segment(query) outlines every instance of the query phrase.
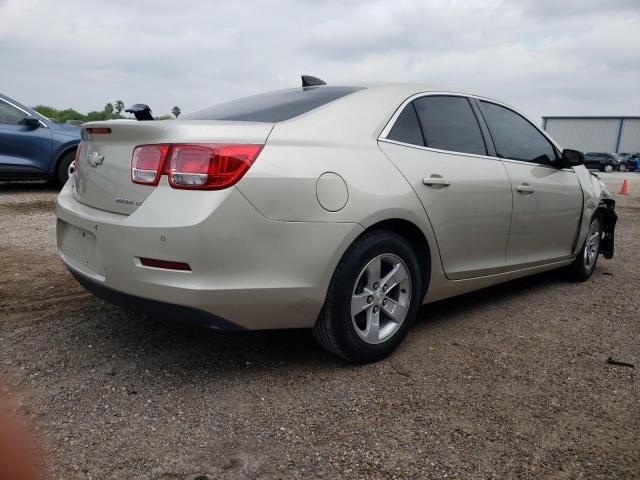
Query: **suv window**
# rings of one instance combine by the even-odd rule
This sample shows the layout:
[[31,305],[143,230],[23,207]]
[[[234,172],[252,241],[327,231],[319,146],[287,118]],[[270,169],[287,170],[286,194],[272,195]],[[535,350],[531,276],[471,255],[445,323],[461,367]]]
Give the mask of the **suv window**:
[[485,101],[480,101],[481,111],[486,121],[499,157],[545,164],[549,164],[556,159],[556,152],[549,140],[528,121],[520,115],[507,108]]
[[405,143],[422,146],[425,146],[424,140],[416,112],[413,103],[409,103],[399,115],[387,137],[389,139]]
[[362,89],[358,87],[323,86],[319,87],[309,87],[283,90],[265,93],[242,98],[214,106],[182,117],[187,120],[220,120],[266,122],[278,122],[288,120]]
[[17,125],[21,123],[26,116],[24,112],[8,104],[0,99],[0,124],[6,124]]
[[415,100],[414,105],[421,124],[425,142],[427,147],[456,152],[486,155],[486,148],[478,121],[469,102],[465,97],[449,96],[427,96]]

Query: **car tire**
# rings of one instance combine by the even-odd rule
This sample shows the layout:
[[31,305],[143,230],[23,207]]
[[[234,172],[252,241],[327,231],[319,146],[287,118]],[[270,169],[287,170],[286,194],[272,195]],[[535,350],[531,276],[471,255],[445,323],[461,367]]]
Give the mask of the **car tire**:
[[59,186],[63,187],[67,181],[69,179],[73,163],[75,159],[75,150],[73,150],[64,154],[60,159],[56,167],[56,181]]
[[323,308],[313,329],[314,338],[327,350],[353,363],[362,364],[379,360],[389,355],[403,339],[414,319],[424,294],[420,267],[417,255],[404,237],[388,230],[378,230],[365,233],[347,250],[336,268],[328,290]]
[[622,164],[620,164],[618,168],[619,171],[621,172],[625,172],[627,170],[626,165]]
[[603,171],[607,173],[609,173],[613,171],[613,166],[609,164],[607,164],[606,166],[605,164]]
[[585,241],[578,255],[572,264],[567,268],[567,272],[570,279],[579,282],[583,282],[589,279],[595,269],[600,251],[600,247],[603,231],[602,227],[603,223],[600,215],[596,214],[592,219],[590,225]]

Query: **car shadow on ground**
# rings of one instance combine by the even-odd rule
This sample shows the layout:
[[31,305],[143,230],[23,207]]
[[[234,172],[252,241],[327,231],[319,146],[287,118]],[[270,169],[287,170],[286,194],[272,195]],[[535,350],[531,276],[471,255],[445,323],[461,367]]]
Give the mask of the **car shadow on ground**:
[[[90,322],[97,329],[95,343],[102,343],[101,347],[107,357],[114,357],[113,352],[118,352],[117,362],[126,368],[156,368],[160,371],[177,371],[214,378],[219,375],[247,369],[268,371],[283,366],[319,371],[341,368],[353,368],[350,364],[326,352],[316,344],[310,331],[305,329],[237,332],[223,332],[210,330],[175,319],[166,319],[142,315],[105,304],[96,299],[92,301],[106,318],[100,318],[97,324]],[[512,298],[546,289],[555,284],[566,282],[560,272],[547,272],[427,305],[420,308],[417,320],[409,334],[429,336],[430,331],[491,304],[507,301]],[[129,357],[134,362],[126,366]]]

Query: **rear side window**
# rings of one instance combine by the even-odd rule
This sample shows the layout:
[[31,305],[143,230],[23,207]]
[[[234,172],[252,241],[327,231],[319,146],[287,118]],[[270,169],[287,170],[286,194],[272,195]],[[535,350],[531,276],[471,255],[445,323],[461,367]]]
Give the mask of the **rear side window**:
[[208,108],[182,117],[187,120],[221,120],[263,122],[273,123],[288,120],[362,89],[358,87],[321,86],[290,89],[270,92],[242,98]]
[[423,137],[415,109],[413,103],[409,103],[404,109],[398,117],[387,137],[388,139],[410,144],[414,145],[425,146]]
[[427,147],[456,152],[486,155],[486,148],[478,121],[468,100],[464,97],[446,96],[425,96],[414,101],[415,108],[422,127],[425,142]]
[[480,101],[481,111],[486,121],[499,157],[545,164],[553,162],[556,158],[555,150],[547,138],[522,116],[506,108],[489,102]]

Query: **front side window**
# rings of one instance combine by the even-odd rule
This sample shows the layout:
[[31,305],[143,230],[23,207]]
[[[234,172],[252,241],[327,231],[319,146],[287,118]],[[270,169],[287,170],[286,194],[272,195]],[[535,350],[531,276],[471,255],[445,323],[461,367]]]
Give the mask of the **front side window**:
[[485,101],[480,101],[481,110],[490,131],[498,156],[504,158],[544,164],[549,164],[556,159],[556,152],[549,140],[528,121],[520,115],[507,108]]
[[486,155],[486,148],[478,121],[468,100],[464,97],[450,96],[425,96],[414,101],[415,106],[422,128],[427,147],[457,152],[481,155]]
[[24,119],[26,117],[25,113],[1,100],[0,101],[0,124],[4,124],[17,125],[21,123]]

